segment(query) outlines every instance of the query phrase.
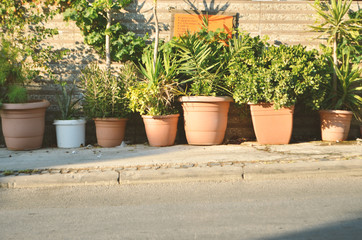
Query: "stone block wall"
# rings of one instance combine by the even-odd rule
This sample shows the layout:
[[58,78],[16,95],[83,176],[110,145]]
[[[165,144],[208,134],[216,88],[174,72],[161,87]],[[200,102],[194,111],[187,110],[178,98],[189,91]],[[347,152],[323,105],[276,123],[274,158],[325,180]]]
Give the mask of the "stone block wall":
[[[235,14],[237,26],[242,31],[250,32],[254,36],[258,35],[262,36],[269,35],[269,43],[276,44],[282,43],[291,45],[300,43],[311,48],[317,48],[322,41],[315,38],[319,35],[310,31],[309,26],[315,22],[314,10],[310,5],[312,1],[259,1],[237,0],[158,0],[158,13],[160,24],[160,37],[168,41],[172,36],[172,15],[176,12],[185,11],[190,13],[203,11],[207,11],[213,14]],[[70,49],[70,53],[61,62],[51,64],[55,75],[61,79],[71,83],[78,78],[81,69],[91,62],[97,62],[104,66],[103,60],[98,57],[90,47],[84,44],[82,35],[74,22],[65,23],[60,15],[47,24],[51,27],[57,27],[60,34],[47,42],[56,48]],[[153,40],[154,27],[152,10],[153,6],[153,0],[134,0],[133,3],[116,19],[140,36],[148,33]],[[28,87],[30,97],[34,99],[48,99],[51,103],[46,116],[47,125],[45,133],[44,146],[56,146],[55,131],[52,121],[56,118],[57,110],[55,102],[56,87],[51,80],[45,78],[31,83]],[[245,139],[251,139],[255,138],[247,106],[240,107],[232,106],[229,115],[229,122],[225,142],[235,142]],[[296,110],[293,134],[293,141],[320,139],[318,114],[314,112],[297,111]],[[126,137],[130,142],[140,143],[146,141],[143,123],[141,119],[136,113],[129,122]],[[95,143],[94,124],[90,120],[87,125],[87,143]],[[354,120],[349,137],[354,138],[359,136],[359,123]],[[177,142],[184,143],[185,139],[181,120]],[[358,9],[361,5],[362,1],[355,1],[352,9]],[[116,68],[122,67],[120,62],[112,65]],[[5,144],[1,133],[0,138],[0,145]]]

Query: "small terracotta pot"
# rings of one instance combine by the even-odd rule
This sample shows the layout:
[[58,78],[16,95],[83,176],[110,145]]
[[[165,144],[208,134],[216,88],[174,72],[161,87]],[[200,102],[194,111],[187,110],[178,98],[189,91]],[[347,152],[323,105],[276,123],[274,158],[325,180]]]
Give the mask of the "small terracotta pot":
[[184,112],[185,133],[188,144],[193,145],[214,145],[221,144],[224,138],[227,125],[229,105],[232,100],[232,97],[221,97],[199,96],[186,96],[180,98]]
[[94,118],[96,129],[96,134],[98,145],[99,145],[103,147],[112,147],[119,146],[122,142],[124,138],[126,125],[128,119],[108,118]]
[[157,147],[170,146],[174,144],[176,136],[177,130],[177,126],[179,114],[172,114],[174,115],[158,116],[150,116],[144,115],[142,116],[145,126],[146,133],[148,140],[150,146]]
[[325,141],[343,141],[347,139],[349,133],[351,121],[353,113],[351,111],[341,110],[320,110],[319,113],[320,114],[321,132],[322,140]]
[[261,103],[259,104],[249,104],[250,106],[251,114],[253,125],[254,130],[258,143],[263,144],[288,144],[291,138],[293,126],[293,120],[294,106],[287,108],[283,108],[276,110],[274,109],[274,105],[269,103]]
[[5,139],[6,146],[10,150],[29,150],[41,148],[43,140],[44,131],[45,127],[45,114],[47,107],[51,104],[46,99],[41,101],[37,101],[26,103],[13,103],[9,104],[7,103],[3,104],[1,112],[2,124],[2,128]]

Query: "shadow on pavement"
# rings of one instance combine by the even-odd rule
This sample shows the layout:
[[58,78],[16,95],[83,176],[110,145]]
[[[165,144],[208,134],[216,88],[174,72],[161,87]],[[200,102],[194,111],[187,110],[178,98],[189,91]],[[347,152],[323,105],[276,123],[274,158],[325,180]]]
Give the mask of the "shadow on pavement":
[[362,239],[362,217],[359,218],[337,222],[327,225],[318,227],[308,230],[292,233],[287,234],[276,237],[264,238],[262,239],[269,240],[334,240],[332,239],[341,240],[358,240]]

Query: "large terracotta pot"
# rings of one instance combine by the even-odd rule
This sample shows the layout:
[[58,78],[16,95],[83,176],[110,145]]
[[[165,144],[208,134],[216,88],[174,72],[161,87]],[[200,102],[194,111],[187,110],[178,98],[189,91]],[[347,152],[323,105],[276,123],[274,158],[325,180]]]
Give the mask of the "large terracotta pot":
[[94,118],[96,129],[96,134],[98,145],[102,146],[103,147],[112,147],[119,146],[122,142],[124,138],[125,134],[125,131],[126,123],[128,119],[108,118]]
[[341,110],[320,110],[319,112],[320,116],[321,128],[321,132],[322,140],[325,141],[343,141],[347,139],[350,128],[351,121],[353,113],[351,111]]
[[157,147],[170,146],[174,144],[176,136],[177,130],[177,126],[179,114],[172,114],[174,115],[158,116],[150,116],[144,115],[142,116],[145,126],[146,133],[148,140],[150,146]]
[[227,125],[229,105],[232,100],[232,97],[220,97],[198,96],[187,96],[179,98],[183,105],[184,116],[184,120],[186,137],[188,144],[195,145],[214,145],[221,144],[224,138]]
[[50,104],[46,99],[41,101],[37,101],[26,103],[7,103],[3,104],[1,112],[2,124],[2,129],[5,139],[6,146],[10,150],[29,150],[41,148],[43,140],[44,131],[45,127],[45,112],[47,108]]
[[265,103],[258,104],[249,104],[250,106],[251,114],[253,125],[254,130],[258,143],[263,144],[288,144],[291,138],[293,126],[293,120],[294,106],[287,108],[283,108],[275,110],[273,104]]

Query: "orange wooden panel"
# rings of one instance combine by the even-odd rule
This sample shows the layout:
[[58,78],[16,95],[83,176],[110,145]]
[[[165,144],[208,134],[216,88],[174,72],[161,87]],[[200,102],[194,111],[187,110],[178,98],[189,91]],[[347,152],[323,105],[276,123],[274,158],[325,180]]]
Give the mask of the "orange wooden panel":
[[[190,14],[174,14],[174,31],[173,36],[177,37],[182,35],[187,32],[187,30],[191,32],[195,32],[201,30],[202,26],[202,15]],[[214,31],[219,28],[224,29],[227,33],[231,34],[233,26],[233,16],[215,15],[208,15],[209,25],[209,30]]]

